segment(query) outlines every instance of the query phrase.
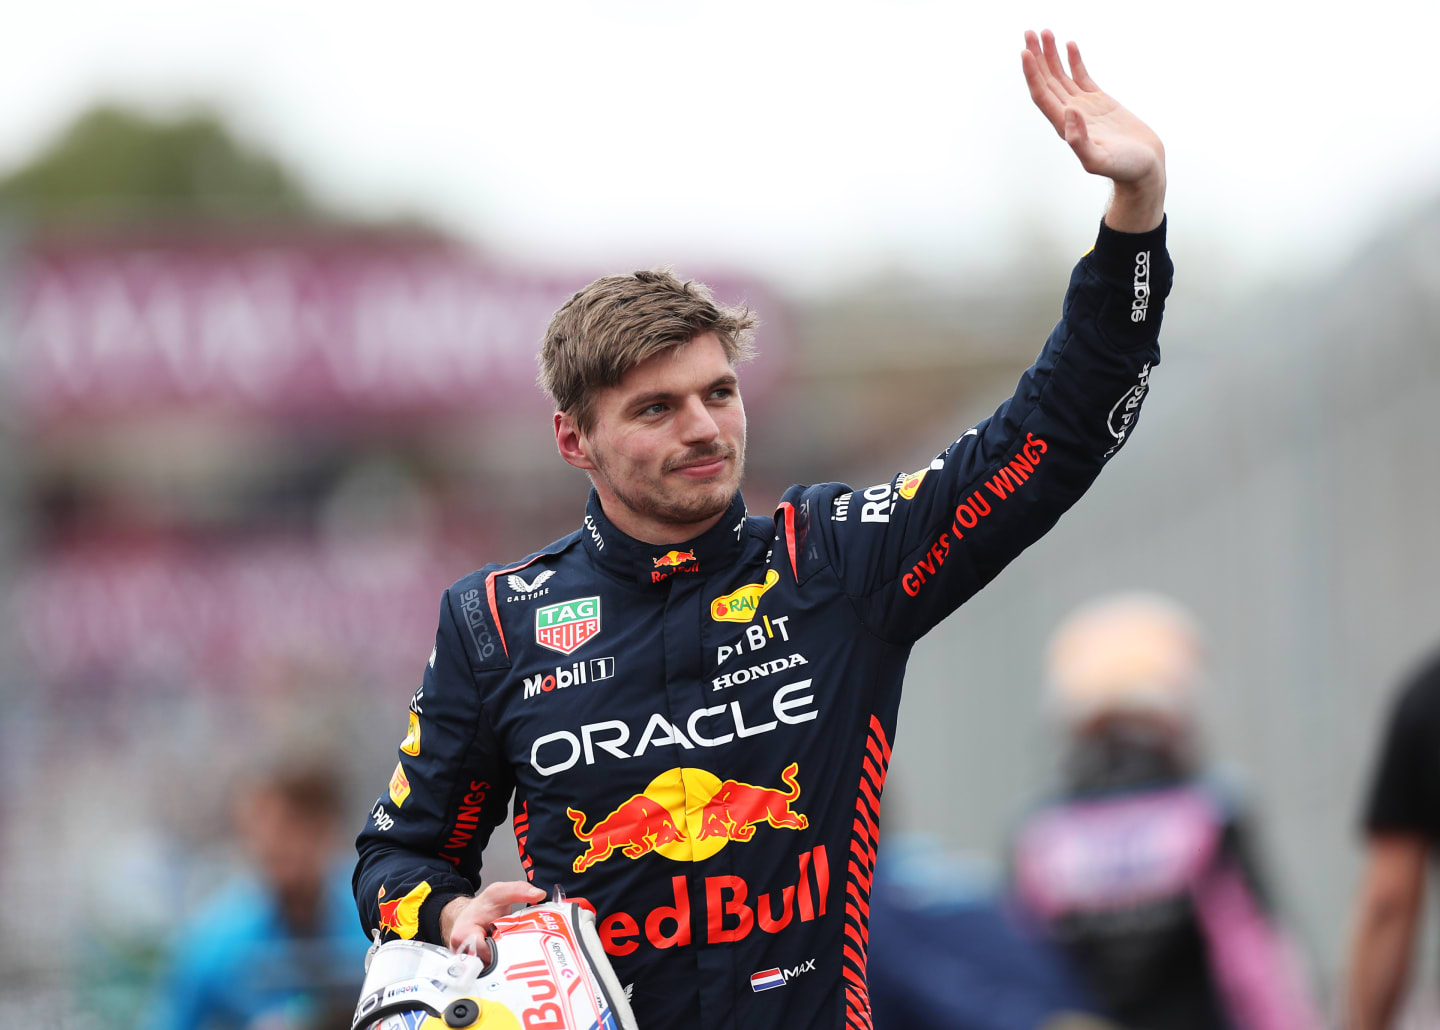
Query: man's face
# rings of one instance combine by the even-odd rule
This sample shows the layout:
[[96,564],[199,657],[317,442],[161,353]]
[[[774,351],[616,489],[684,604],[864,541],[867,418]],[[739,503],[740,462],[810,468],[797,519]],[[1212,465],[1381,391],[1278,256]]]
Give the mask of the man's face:
[[738,491],[743,471],[745,443],[745,416],[736,378],[717,335],[705,332],[679,348],[655,356],[630,369],[617,386],[604,389],[596,399],[594,424],[584,438],[603,503],[612,498],[639,518],[681,531],[723,513]]
[[241,800],[237,813],[238,828],[242,841],[263,878],[278,893],[285,895],[319,893],[334,853],[334,829],[329,820],[320,819],[299,810],[286,797],[273,790],[260,788],[254,790]]

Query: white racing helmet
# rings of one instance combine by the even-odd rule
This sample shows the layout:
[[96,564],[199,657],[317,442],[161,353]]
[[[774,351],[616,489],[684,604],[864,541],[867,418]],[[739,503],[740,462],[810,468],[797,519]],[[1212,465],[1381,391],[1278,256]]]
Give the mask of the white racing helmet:
[[529,907],[495,922],[491,940],[492,960],[487,964],[473,954],[456,953],[424,942],[400,940],[372,946],[366,958],[366,974],[351,1030],[516,1030],[535,1025],[573,1030],[638,1030],[627,999],[605,955],[595,930],[593,913],[573,902],[558,901]]

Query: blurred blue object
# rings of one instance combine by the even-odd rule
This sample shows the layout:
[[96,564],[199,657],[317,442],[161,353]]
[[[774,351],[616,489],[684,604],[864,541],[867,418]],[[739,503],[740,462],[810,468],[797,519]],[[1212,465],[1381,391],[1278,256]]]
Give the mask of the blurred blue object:
[[886,836],[877,867],[870,909],[869,982],[875,1030],[1034,1030],[1060,1013],[1095,1012],[1095,1007],[1058,952],[1026,931],[1005,905],[992,873],[977,859],[946,854],[937,843],[923,836],[893,833]]
[[186,1030],[277,1027],[289,1030],[346,1026],[359,992],[368,942],[355,917],[348,866],[337,864],[327,881],[319,923],[311,936],[296,935],[282,919],[275,895],[260,880],[246,877],[225,888],[177,937],[171,969],[162,982],[150,1019],[142,1024],[149,1030]]

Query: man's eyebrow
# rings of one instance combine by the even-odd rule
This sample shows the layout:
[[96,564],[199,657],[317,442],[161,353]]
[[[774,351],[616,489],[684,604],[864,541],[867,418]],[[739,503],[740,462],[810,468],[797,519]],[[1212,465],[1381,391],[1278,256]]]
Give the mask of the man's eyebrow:
[[638,394],[625,400],[624,407],[628,408],[646,406],[655,402],[672,398],[673,393],[668,391],[653,391],[648,393]]
[[[669,400],[675,396],[674,391],[657,390],[627,398],[624,404],[626,408],[647,406],[658,401]],[[738,385],[738,377],[733,373],[727,373],[715,379],[706,386],[704,392],[708,393],[722,387],[732,387]]]

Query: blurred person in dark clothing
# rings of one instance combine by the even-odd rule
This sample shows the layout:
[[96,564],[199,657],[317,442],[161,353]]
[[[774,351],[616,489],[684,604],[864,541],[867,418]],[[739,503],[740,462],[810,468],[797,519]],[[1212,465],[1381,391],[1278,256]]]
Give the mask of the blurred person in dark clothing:
[[1081,608],[1063,623],[1052,640],[1048,658],[1050,700],[1064,728],[1066,755],[1060,794],[1025,817],[1013,847],[1013,882],[1017,900],[1041,933],[1061,947],[1111,1018],[1125,1026],[1155,1030],[1303,1030],[1320,1024],[1297,958],[1270,907],[1238,799],[1203,775],[1193,698],[1205,674],[1200,635],[1188,614],[1164,597],[1136,594],[1102,598]]
[[1357,900],[1347,979],[1347,1027],[1351,1030],[1382,1030],[1393,1024],[1408,980],[1416,931],[1421,921],[1427,875],[1440,835],[1440,656],[1437,652],[1405,684],[1396,699],[1384,737],[1364,815],[1367,848],[1366,869]]
[[342,792],[337,777],[328,765],[313,761],[278,763],[238,788],[233,813],[236,833],[254,870],[228,886],[202,910],[176,940],[172,963],[149,1025],[154,1030],[327,1030],[348,1027],[363,973],[363,957],[369,943],[355,924],[348,863],[340,859]]

